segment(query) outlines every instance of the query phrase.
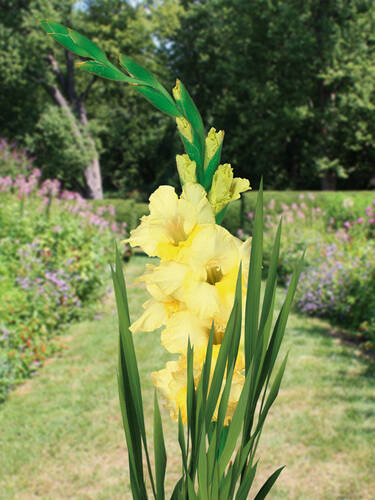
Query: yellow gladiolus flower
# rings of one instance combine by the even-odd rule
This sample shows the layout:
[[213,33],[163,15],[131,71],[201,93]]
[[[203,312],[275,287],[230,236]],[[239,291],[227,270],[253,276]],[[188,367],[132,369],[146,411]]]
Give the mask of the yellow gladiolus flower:
[[211,128],[205,140],[205,151],[204,168],[206,168],[212,158],[222,143],[224,138],[224,131],[216,132],[216,128]]
[[219,166],[214,175],[211,188],[209,193],[208,198],[214,210],[215,214],[219,213],[228,203],[239,198],[241,193],[251,189],[249,181],[246,179],[233,177],[233,170],[230,164],[224,164]]
[[145,312],[131,327],[133,332],[143,329],[150,331],[165,325],[162,335],[162,344],[172,353],[185,353],[189,336],[193,347],[206,347],[211,326],[214,322],[214,342],[220,344],[233,306],[238,272],[241,260],[243,264],[243,293],[245,293],[249,257],[248,242],[244,243],[234,237],[226,230],[220,226],[212,224],[201,225],[199,230],[192,235],[189,246],[185,245],[179,252],[179,262],[171,261],[162,262],[157,266],[149,266],[142,278],[149,292],[155,301],[162,304],[161,306],[152,301],[145,303]]
[[[187,368],[187,357],[183,355],[176,361],[172,361],[167,363],[165,368],[157,372],[152,373],[153,384],[159,389],[165,398],[170,411],[171,418],[177,421],[180,410],[183,423],[187,424],[187,408],[186,404],[187,386],[186,378]],[[234,371],[225,420],[227,426],[233,415],[238,402],[245,379],[244,372],[245,366],[243,354],[239,352]],[[195,387],[197,387],[201,374],[206,353],[206,348],[194,350],[193,374]],[[213,346],[210,379],[211,382],[220,349],[219,345]],[[217,420],[218,406],[213,414],[213,421]],[[225,382],[224,377],[222,388],[223,389]]]
[[[195,236],[190,246],[182,251],[181,260],[194,270],[186,275],[184,281],[184,290],[183,299],[189,309],[201,318],[211,318],[227,307],[232,308],[238,271],[243,256],[241,252],[242,245],[223,227],[216,225],[205,225]],[[243,276],[244,283],[248,276]]]
[[187,154],[182,155],[177,155],[176,158],[177,168],[182,185],[188,182],[197,183],[196,172],[196,162],[191,160]]
[[150,215],[143,216],[140,225],[135,229],[131,231],[130,237],[126,240],[132,246],[140,246],[150,256],[157,256],[164,260],[172,260],[177,258],[181,248],[189,244],[194,234],[198,231],[201,224],[214,224],[214,215],[204,189],[201,185],[188,182],[184,186],[180,199],[172,186],[160,186],[150,197]]

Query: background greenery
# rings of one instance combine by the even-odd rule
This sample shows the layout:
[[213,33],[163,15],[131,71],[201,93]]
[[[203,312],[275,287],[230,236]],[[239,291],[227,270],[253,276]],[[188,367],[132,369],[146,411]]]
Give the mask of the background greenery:
[[337,1],[255,0],[249,3],[238,0],[162,0],[130,2],[126,0],[93,0],[60,2],[56,0],[12,0],[0,5],[0,65],[2,77],[0,84],[0,135],[30,149],[45,177],[58,178],[68,187],[88,193],[84,172],[95,157],[99,157],[104,191],[109,196],[117,195],[144,199],[159,184],[177,182],[174,155],[180,150],[173,120],[160,114],[126,85],[97,79],[74,68],[73,58],[48,37],[39,26],[39,19],[48,18],[72,26],[97,42],[115,62],[119,52],[125,53],[153,71],[167,88],[171,89],[177,76],[181,78],[195,99],[207,126],[225,129],[226,134],[223,160],[232,162],[238,175],[250,178],[255,188],[263,174],[266,188],[288,189],[361,189],[374,187],[375,133],[373,116],[375,101],[375,4],[370,0]]

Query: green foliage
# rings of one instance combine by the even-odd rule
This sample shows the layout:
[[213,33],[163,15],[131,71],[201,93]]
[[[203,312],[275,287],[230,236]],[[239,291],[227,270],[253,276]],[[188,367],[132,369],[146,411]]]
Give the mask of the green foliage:
[[375,139],[372,116],[374,105],[375,58],[374,45],[375,6],[372,1],[351,2],[339,1],[329,5],[311,0],[304,2],[278,0],[243,2],[239,0],[215,0],[210,2],[180,2],[179,25],[174,31],[165,35],[168,52],[174,70],[190,89],[205,120],[226,131],[226,153],[241,176],[257,180],[263,175],[267,187],[318,188],[321,183],[325,189],[339,186],[349,188],[367,188],[372,175]]
[[0,138],[0,177],[10,177],[14,180],[17,175],[26,175],[31,168],[33,159],[29,157],[26,150],[20,150],[15,143],[10,145],[4,138]]
[[131,199],[126,199],[122,200],[109,198],[104,200],[97,200],[90,202],[96,207],[105,206],[109,204],[115,207],[115,217],[116,221],[120,224],[125,222],[128,229],[133,229],[139,224],[140,218],[144,215],[148,215],[149,211],[148,204],[144,203],[138,203]]
[[100,293],[107,267],[114,235],[105,226],[109,224],[93,211],[82,205],[82,201],[63,201],[51,200],[34,192],[22,200],[18,194],[0,193],[0,292],[2,299],[0,306],[0,401],[4,400],[8,391],[18,383],[36,371],[47,356],[66,347],[57,337],[64,325],[80,318],[87,313],[87,307]]
[[66,189],[84,190],[85,186],[83,176],[83,172],[85,168],[92,160],[96,153],[93,149],[88,136],[85,130],[81,128],[81,136],[77,138],[73,127],[80,126],[76,121],[72,122],[72,117],[67,115],[65,110],[49,104],[41,115],[32,134],[26,138],[26,143],[29,149],[38,151],[38,156],[37,163],[43,166],[43,175],[47,178],[56,178],[63,182]]
[[314,252],[309,268],[304,272],[301,286],[298,293],[297,308],[307,314],[329,318],[341,327],[349,328],[355,332],[356,341],[360,343],[364,349],[374,350],[375,340],[375,246],[371,240],[367,241],[359,237],[354,240],[336,239],[335,243],[322,247],[320,252]]

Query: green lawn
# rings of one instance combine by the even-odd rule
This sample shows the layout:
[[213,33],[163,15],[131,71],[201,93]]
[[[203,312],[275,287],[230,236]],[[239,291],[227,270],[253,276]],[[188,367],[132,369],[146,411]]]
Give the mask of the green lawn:
[[[125,448],[117,397],[116,376],[117,346],[117,329],[113,298],[108,298],[104,304],[102,318],[72,326],[63,338],[70,348],[62,355],[49,361],[34,378],[18,388],[0,410],[0,499],[130,499]],[[291,500],[373,500],[375,495],[375,375],[369,364],[361,358],[352,346],[346,346],[330,335],[329,324],[292,314],[283,350],[290,350],[289,361],[281,392],[266,425],[260,447],[259,482],[279,465],[287,465],[269,498]],[[135,340],[141,372],[145,403],[151,436],[152,386],[149,375],[151,371],[162,367],[168,356],[160,345],[158,334],[138,334]],[[136,317],[146,296],[144,288],[133,280],[145,266],[146,258],[134,258],[126,270],[131,312]],[[176,441],[176,428],[165,412],[164,416],[171,484],[177,476],[179,462]]]

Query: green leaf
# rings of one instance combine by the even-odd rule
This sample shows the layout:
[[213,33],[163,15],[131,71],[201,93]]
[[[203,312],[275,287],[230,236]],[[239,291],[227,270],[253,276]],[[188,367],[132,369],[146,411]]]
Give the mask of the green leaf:
[[[119,59],[120,65],[133,77],[139,80],[158,91],[162,94],[176,107],[176,106],[172,98],[166,90],[150,72],[133,60],[128,57],[124,55],[120,54]],[[174,116],[181,116],[181,112],[179,112],[179,115]]]
[[199,500],[208,500],[208,468],[207,464],[206,441],[206,430],[204,420],[203,425],[201,429],[200,446],[199,445],[198,461],[197,472],[198,470]]
[[203,186],[206,190],[208,192],[210,190],[214,174],[220,162],[223,143],[224,142],[222,142],[209,162],[204,172],[204,179]]
[[229,428],[227,439],[221,456],[219,462],[219,471],[220,475],[224,473],[227,464],[235,448],[239,435],[240,435],[247,406],[249,391],[252,379],[251,372],[248,372],[246,376],[244,385],[231,422]]
[[156,493],[147,445],[147,440],[144,421],[142,398],[141,391],[139,374],[132,335],[129,329],[130,320],[129,315],[125,282],[122,270],[122,265],[120,255],[116,246],[115,271],[112,271],[119,322],[121,353],[120,377],[122,375],[128,387],[124,383],[124,391],[122,395],[125,399],[125,404],[133,405],[134,412],[135,416],[133,424],[138,426],[145,452],[148,471],[154,495],[156,498]]
[[125,359],[122,333],[128,329],[130,321],[129,322],[128,306],[125,288],[124,295],[121,292],[121,277],[122,271],[120,267],[120,272],[112,270],[112,275],[115,288],[119,297],[121,293],[122,314],[119,317],[119,328],[120,332],[119,341],[119,366],[118,381],[120,405],[126,439],[128,446],[129,463],[132,480],[132,490],[139,492],[141,491],[146,492],[143,470],[141,434],[136,413],[135,402],[130,387],[130,377]]
[[217,434],[217,429],[216,422],[211,422],[210,427],[214,429],[211,436],[209,440],[209,445],[207,453],[208,472],[209,478],[212,478],[217,460],[217,451],[219,444],[218,445]]
[[181,113],[171,98],[166,96],[159,91],[152,88],[152,87],[141,85],[136,85],[135,90],[142,94],[146,99],[158,109],[167,114],[171,116],[176,117],[181,116]]
[[257,466],[257,462],[255,465],[251,467],[249,466],[247,467],[243,478],[237,491],[236,495],[235,500],[245,500],[248,498],[248,494],[252,485],[256,472]]
[[188,492],[188,496],[189,500],[198,500],[198,496],[196,495],[193,482],[189,475],[187,476]]
[[220,212],[216,214],[215,218],[216,224],[220,225],[223,220],[227,210],[228,205],[226,205]]
[[180,409],[179,408],[178,423],[178,440],[180,447],[183,465],[185,473],[186,475],[187,473],[187,455],[184,430]]
[[202,379],[202,392],[204,401],[206,401],[208,391],[210,375],[211,371],[212,355],[213,348],[214,326],[213,321],[212,324],[208,344],[204,364],[202,370],[201,381]]
[[277,282],[277,270],[279,258],[280,245],[282,222],[280,220],[272,250],[271,259],[267,279],[263,302],[259,330],[260,335],[262,335],[269,316],[271,310],[273,310],[272,305],[274,301],[275,290]]
[[[200,151],[199,150],[195,145],[191,143],[183,136],[179,132],[179,135],[183,143],[185,150],[189,157],[192,161],[195,161],[197,166],[202,164],[202,160]],[[202,183],[202,180],[199,167],[198,169],[197,167],[197,182]]]
[[179,82],[181,100],[178,101],[178,104],[180,104],[185,116],[190,123],[197,134],[199,139],[199,143],[202,151],[204,154],[204,150],[205,132],[203,122],[200,114],[193,100],[185,87],[182,82]]
[[239,267],[236,284],[236,287],[233,308],[226,327],[226,331],[228,330],[228,335],[231,339],[231,343],[230,348],[228,355],[228,371],[231,366],[234,366],[237,358],[240,343],[242,323],[242,262]]
[[220,500],[227,500],[233,498],[229,493],[231,488],[232,477],[233,473],[233,468],[231,465],[228,469],[226,476],[220,481],[220,487],[219,492],[220,496]]
[[266,403],[259,417],[259,421],[255,433],[259,432],[262,427],[269,410],[270,409],[278,394],[280,386],[285,369],[288,357],[288,353],[284,358],[284,359],[274,380],[267,398]]
[[284,467],[284,466],[276,470],[267,480],[261,488],[258,493],[254,499],[255,500],[263,500],[267,495],[276,481]]
[[85,50],[77,45],[71,37],[68,28],[63,25],[54,22],[48,19],[42,20],[40,22],[42,28],[57,41],[62,44],[65,48],[82,57],[91,57],[89,53]]
[[157,500],[164,500],[165,496],[164,487],[164,483],[167,459],[161,418],[158,402],[156,390],[155,389],[154,398],[154,445],[155,467],[156,482]]
[[88,72],[107,79],[118,81],[122,81],[133,84],[138,83],[132,79],[113,66],[108,66],[103,64],[99,62],[91,61],[85,61],[76,63],[76,66]]
[[182,490],[184,483],[184,479],[182,476],[176,484],[174,488],[172,493],[171,500],[181,500],[183,499]]
[[253,236],[252,239],[250,263],[249,267],[248,284],[245,311],[245,358],[246,372],[247,374],[254,353],[258,328],[259,311],[262,269],[263,245],[263,182],[261,181],[257,199]]
[[110,63],[104,51],[101,49],[93,42],[83,35],[76,31],[72,29],[68,28],[68,31],[71,38],[76,44],[79,48],[87,52],[90,56],[93,59],[104,64],[110,64]]

